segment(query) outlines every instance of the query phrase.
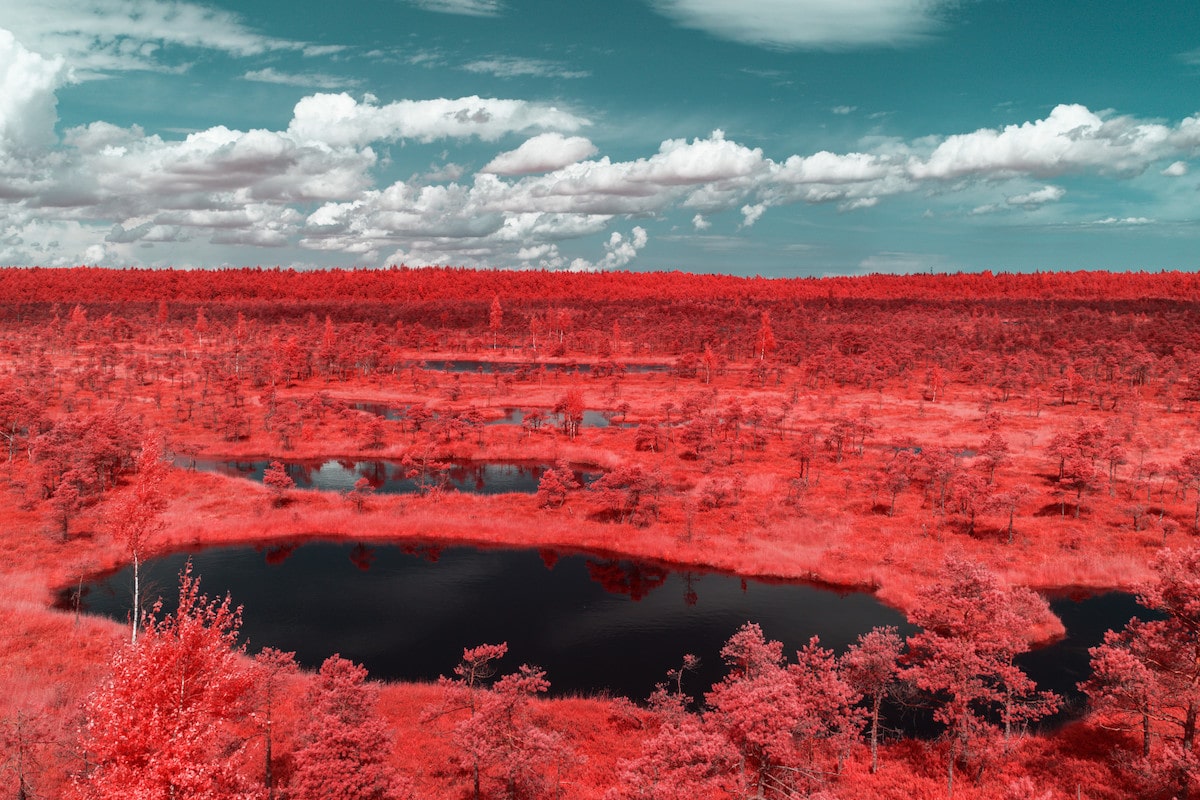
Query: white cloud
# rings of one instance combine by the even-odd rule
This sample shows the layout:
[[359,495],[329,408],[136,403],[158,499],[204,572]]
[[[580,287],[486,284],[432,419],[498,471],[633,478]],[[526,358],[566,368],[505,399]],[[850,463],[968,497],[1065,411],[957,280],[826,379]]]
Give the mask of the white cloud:
[[648,234],[643,228],[636,226],[632,229],[630,237],[625,237],[621,233],[614,231],[604,245],[605,255],[600,261],[593,263],[581,258],[574,259],[569,266],[572,271],[586,271],[619,269],[629,264],[646,245],[648,241]]
[[332,146],[361,146],[374,142],[414,139],[425,142],[446,138],[477,137],[485,141],[492,141],[504,135],[538,129],[573,131],[588,124],[586,119],[551,106],[519,100],[488,98],[473,96],[455,99],[403,100],[380,106],[367,97],[360,103],[346,93],[312,95],[299,100],[288,131],[300,139],[323,142]]
[[532,77],[546,77],[570,79],[577,79],[589,77],[591,73],[586,71],[572,70],[558,63],[539,59],[511,57],[495,57],[469,62],[460,66],[464,71],[480,74],[489,74],[499,78]]
[[325,89],[332,89],[356,86],[361,82],[355,79],[321,73],[282,73],[270,67],[264,69],[247,71],[243,76],[244,80],[274,84]]
[[919,41],[938,27],[938,12],[952,4],[947,0],[651,0],[659,10],[685,26],[702,30],[719,37],[749,44],[782,49],[818,49],[863,46],[895,46]]
[[927,158],[913,158],[908,171],[914,178],[947,180],[967,177],[1052,176],[1087,170],[1128,175],[1141,173],[1152,163],[1183,151],[1191,151],[1200,145],[1200,117],[1188,117],[1174,128],[1159,123],[1145,122],[1126,116],[1105,116],[1078,105],[1058,105],[1045,119],[1008,126],[1001,130],[983,129],[967,134],[950,136],[940,141]]
[[857,110],[857,106],[847,105],[840,105],[832,108],[832,112],[837,115],[848,115]]
[[7,31],[0,27],[0,158],[4,152],[40,150],[55,142],[54,128],[57,118],[55,91],[65,80],[65,67],[63,59],[58,57],[49,59],[28,50]]
[[[315,94],[300,100],[286,130],[233,130],[220,125],[176,139],[102,122],[71,128],[54,142],[55,89],[65,79],[63,62],[42,60],[11,40],[0,40],[0,78],[16,88],[0,94],[0,251],[13,263],[54,263],[51,245],[63,248],[60,258],[76,262],[86,254],[133,263],[154,258],[222,259],[257,248],[300,248],[357,263],[441,263],[504,267],[611,269],[628,265],[648,244],[645,222],[626,233],[612,231],[616,218],[654,219],[683,210],[692,218],[692,237],[710,228],[710,214],[740,210],[740,228],[753,228],[768,209],[799,203],[835,205],[840,212],[870,208],[897,194],[926,190],[935,195],[954,195],[977,213],[1035,207],[1064,198],[1067,189],[1033,180],[1047,173],[1106,175],[1118,180],[1194,155],[1200,147],[1200,120],[1190,118],[1171,124],[1089,112],[1081,107],[1060,106],[1046,118],[1004,128],[908,141],[880,138],[859,142],[859,152],[791,154],[774,159],[715,130],[708,137],[664,140],[654,153],[622,161],[598,156],[589,138],[567,135],[588,122],[579,115],[528,101],[476,97],[388,102],[339,94]],[[452,159],[450,143],[423,174],[381,188],[376,182],[386,161],[374,149],[383,142],[471,137],[485,141],[528,131],[531,137],[514,149],[501,151],[474,174]],[[564,244],[587,237],[605,237],[599,258]],[[1109,218],[1076,225],[1148,225],[1149,217]],[[881,254],[891,269],[906,266],[914,256]],[[883,261],[868,261],[863,268],[884,268]]]
[[1180,177],[1187,174],[1189,170],[1188,164],[1184,161],[1175,161],[1162,170],[1161,174],[1171,177]]
[[743,216],[743,222],[740,227],[747,228],[752,227],[762,216],[766,210],[766,206],[762,203],[751,205],[744,205],[740,210]]
[[[508,212],[548,212],[578,214],[656,214],[685,197],[684,205],[692,205],[702,210],[732,207],[754,189],[757,181],[765,177],[770,164],[759,149],[751,149],[726,139],[720,130],[705,139],[664,141],[654,156],[623,162],[613,162],[607,158],[571,164],[550,173],[507,183],[492,175],[480,174],[475,177],[474,193]],[[708,189],[711,195],[703,202],[692,202],[692,194]]]
[[516,149],[499,154],[479,171],[501,175],[515,175],[547,172],[564,167],[596,154],[597,148],[585,137],[565,137],[558,133],[553,132],[537,135],[522,144]]
[[1008,205],[1029,208],[1037,207],[1046,203],[1056,202],[1062,198],[1066,192],[1062,187],[1048,185],[1039,189],[1017,195],[1007,197],[1006,201]]
[[875,207],[881,199],[877,196],[870,197],[862,197],[853,199],[839,204],[838,210],[842,212],[847,212]]
[[450,162],[443,164],[431,164],[429,170],[415,178],[422,183],[433,183],[456,182],[466,174],[466,168],[460,164]]
[[98,203],[135,212],[142,206],[204,207],[261,202],[287,203],[340,197],[366,188],[371,183],[368,173],[377,157],[371,150],[334,149],[317,143],[301,142],[284,133],[261,130],[244,132],[218,127],[191,134],[181,141],[166,141],[157,136],[147,136],[138,129],[120,129],[102,122],[67,131],[66,142],[74,148],[76,175],[80,188],[94,192]]
[[409,0],[412,4],[429,11],[451,14],[470,16],[495,16],[500,13],[502,6],[499,0]]
[[1123,218],[1109,217],[1102,219],[1096,220],[1090,224],[1097,225],[1110,226],[1132,226],[1153,224],[1154,220],[1144,217],[1127,217]]
[[221,51],[236,56],[249,56],[282,50],[305,52],[312,46],[305,43],[266,36],[251,29],[234,13],[179,0],[0,0],[0,22],[28,47],[36,52],[61,54],[69,65],[83,74],[130,70],[160,70],[166,68],[162,59],[164,48],[180,47]]

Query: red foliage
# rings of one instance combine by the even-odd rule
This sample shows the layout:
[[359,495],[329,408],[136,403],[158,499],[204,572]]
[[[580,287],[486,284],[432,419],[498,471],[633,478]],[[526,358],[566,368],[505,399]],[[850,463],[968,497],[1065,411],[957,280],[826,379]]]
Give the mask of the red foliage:
[[[1200,721],[1200,547],[1183,550],[1163,550],[1154,563],[1157,579],[1144,585],[1139,590],[1139,602],[1162,618],[1149,621],[1132,619],[1122,632],[1107,632],[1103,645],[1091,649],[1093,676],[1082,685],[1097,708],[1118,724],[1127,719],[1141,734],[1141,759],[1134,764],[1155,788],[1177,791],[1179,796],[1187,796],[1200,777],[1200,759],[1195,752],[1197,726]],[[1163,742],[1156,750],[1151,742],[1159,738]]]
[[167,469],[160,446],[153,442],[146,442],[137,461],[137,472],[130,491],[113,502],[109,509],[109,518],[113,537],[129,554],[134,570],[132,629],[132,641],[136,643],[142,615],[139,576],[140,562],[151,541],[164,527],[161,516],[168,502],[162,487]]
[[882,701],[896,690],[900,683],[900,657],[904,646],[895,627],[875,628],[859,636],[857,642],[848,649],[841,659],[840,664],[842,676],[850,686],[868,701],[869,717],[869,737],[871,756],[871,773],[878,770],[878,747],[880,728],[880,712]]
[[790,797],[800,788],[808,790],[823,783],[833,770],[822,760],[842,755],[861,728],[861,715],[854,707],[859,695],[836,674],[832,653],[819,647],[815,637],[797,656],[797,662],[788,666],[783,656],[781,642],[766,640],[757,624],[747,623],[728,641],[721,652],[731,672],[705,696],[710,708],[706,718],[728,741],[745,765],[745,790],[759,797]]
[[1041,692],[1014,662],[1015,656],[1028,650],[1027,620],[1047,613],[1047,601],[1029,590],[1005,586],[984,566],[949,557],[944,564],[942,579],[923,591],[911,618],[924,630],[908,639],[911,663],[904,673],[918,688],[931,693],[936,703],[934,718],[946,728],[948,790],[953,793],[955,768],[960,760],[977,760],[994,749],[989,742],[999,730],[993,719],[998,719],[1007,743],[1020,723],[1041,718],[1057,709],[1059,701],[1053,693]]
[[549,790],[552,767],[568,763],[572,757],[570,748],[560,735],[539,723],[532,700],[550,687],[542,671],[524,664],[517,672],[502,676],[490,688],[486,684],[496,673],[495,662],[507,653],[507,644],[496,645],[484,645],[464,650],[462,661],[455,668],[456,679],[440,678],[440,703],[424,711],[423,718],[428,721],[447,715],[459,717],[453,727],[454,759],[460,773],[471,777],[472,795],[476,800],[486,794],[485,783],[494,782],[511,798],[541,798]]
[[82,800],[188,797],[228,800],[258,797],[262,789],[247,781],[237,766],[246,741],[242,728],[249,706],[254,675],[241,659],[236,643],[241,610],[232,608],[228,598],[218,603],[199,593],[199,580],[191,576],[190,565],[181,576],[178,610],[159,620],[156,612],[147,619],[141,638],[115,653],[110,679],[88,700],[80,746],[88,755],[88,766],[73,786],[73,796]]
[[295,483],[281,462],[273,460],[264,472],[263,483],[271,492],[273,505],[280,506],[286,502],[288,492],[295,487]]
[[378,687],[367,682],[367,670],[335,654],[324,661],[315,681],[301,702],[305,711],[294,756],[294,768],[288,784],[288,797],[297,800],[323,800],[334,797],[350,800],[389,800],[400,796],[396,786],[401,783],[388,766],[391,732],[377,710]]

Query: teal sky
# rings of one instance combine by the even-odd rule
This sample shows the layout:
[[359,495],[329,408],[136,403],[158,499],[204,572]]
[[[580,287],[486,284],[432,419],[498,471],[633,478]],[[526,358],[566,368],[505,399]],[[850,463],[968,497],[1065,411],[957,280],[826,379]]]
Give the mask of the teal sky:
[[309,267],[443,264],[511,268],[682,270],[778,276],[994,269],[1194,269],[1200,266],[1200,8],[1194,1],[862,0],[349,0],[339,3],[268,0],[210,3],[115,0],[0,0],[0,264],[205,267],[251,265]]

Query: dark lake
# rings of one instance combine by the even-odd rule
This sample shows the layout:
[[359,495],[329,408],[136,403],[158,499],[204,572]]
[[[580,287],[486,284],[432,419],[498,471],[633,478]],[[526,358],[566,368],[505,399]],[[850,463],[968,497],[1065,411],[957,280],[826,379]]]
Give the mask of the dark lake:
[[[534,373],[544,365],[549,375],[559,372],[570,374],[576,372],[587,375],[593,371],[593,365],[589,363],[552,363],[506,362],[469,359],[457,359],[443,360],[432,360],[407,362],[403,368],[417,367],[431,370],[458,373],[511,374],[521,372]],[[619,370],[634,373],[649,373],[666,372],[671,369],[671,365],[652,363],[625,363],[613,362]]]
[[[446,489],[476,494],[535,493],[542,475],[552,465],[530,462],[441,462],[445,468],[427,470],[421,475],[410,477],[411,467],[395,460],[315,459],[311,460],[280,460],[298,488],[345,492],[351,490],[360,478],[367,478],[375,492],[387,494],[419,493],[425,487],[436,485]],[[261,482],[270,459],[241,460],[206,459],[178,456],[172,461],[177,467],[217,473]],[[602,472],[582,468],[574,470],[576,481],[582,485],[587,485],[599,478]]]
[[[615,421],[619,414],[593,410],[584,410],[581,425],[585,428],[634,427],[634,423]],[[503,417],[491,420],[486,424],[493,425],[521,425],[530,411],[514,408],[505,408]],[[544,417],[544,425],[551,427],[558,427],[562,425],[563,415],[548,411],[543,411]]]
[[[724,674],[718,650],[746,620],[759,623],[767,637],[782,641],[790,657],[815,634],[823,645],[839,652],[875,625],[896,625],[904,635],[914,631],[901,614],[862,592],[842,592],[807,584],[763,582],[724,574],[682,571],[667,566],[593,555],[451,546],[359,545],[313,541],[294,546],[208,548],[189,556],[208,595],[228,594],[245,608],[243,632],[252,652],[266,646],[295,651],[301,663],[313,668],[334,651],[365,665],[375,679],[430,680],[452,671],[465,646],[508,641],[504,672],[530,662],[546,669],[554,693],[604,691],[642,700],[689,651],[701,657],[701,669],[684,680],[687,691],[699,696]],[[1051,604],[1067,625],[1066,639],[1022,657],[1021,662],[1042,687],[1077,696],[1074,685],[1088,674],[1087,648],[1099,643],[1105,629],[1122,627],[1137,607],[1131,596],[1113,593],[1084,599],[1056,599]],[[81,608],[122,620],[128,619],[131,578],[129,569],[84,585]],[[148,599],[161,594],[172,611],[178,575],[189,555],[178,554],[143,564]],[[66,592],[61,603],[69,608],[73,598]]]
[[[388,420],[397,421],[405,419],[409,406],[395,406],[384,403],[357,401],[350,404],[351,408],[383,417]],[[584,410],[581,427],[590,428],[606,428],[611,426],[626,427],[635,427],[634,423],[614,421],[619,414],[612,412],[593,410]],[[530,411],[511,407],[502,408],[504,416],[487,420],[485,425],[521,425]],[[562,423],[562,415],[549,411],[542,411],[544,418],[543,424],[549,427],[559,427]]]

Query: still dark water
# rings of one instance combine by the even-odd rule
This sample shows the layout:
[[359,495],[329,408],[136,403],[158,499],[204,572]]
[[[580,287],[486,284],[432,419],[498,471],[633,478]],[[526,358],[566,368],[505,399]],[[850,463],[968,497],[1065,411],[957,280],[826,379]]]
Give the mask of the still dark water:
[[[432,470],[415,477],[409,477],[410,468],[396,460],[313,459],[281,461],[297,488],[344,492],[351,490],[360,478],[367,478],[375,492],[386,494],[413,494],[431,486],[474,494],[535,493],[545,470],[553,465],[531,462],[444,462],[444,468]],[[196,458],[177,456],[173,462],[177,467],[217,473],[261,482],[270,460],[229,460]],[[576,468],[574,475],[578,484],[586,486],[599,478],[602,472]]]
[[[378,679],[430,680],[451,672],[465,647],[507,641],[510,653],[501,666],[507,672],[526,662],[546,668],[553,693],[605,691],[642,700],[688,652],[701,656],[701,670],[685,679],[685,689],[698,696],[723,676],[719,648],[745,621],[758,622],[768,638],[781,640],[790,656],[816,634],[823,645],[839,652],[873,626],[896,625],[904,636],[916,630],[902,616],[865,593],[836,591],[807,584],[761,582],[724,574],[675,571],[664,566],[596,556],[539,551],[391,545],[366,546],[315,541],[293,546],[212,548],[189,555],[206,595],[230,595],[244,610],[243,634],[252,652],[266,646],[295,651],[301,664],[313,668],[335,651],[362,664]],[[1137,607],[1130,595],[1110,594],[1080,600],[1058,599],[1051,604],[1067,625],[1067,639],[1022,657],[1022,663],[1041,686],[1069,695],[1088,672],[1087,648],[1099,642],[1105,629],[1122,627]],[[85,584],[81,608],[122,620],[128,619],[131,573],[126,570]],[[188,555],[178,554],[143,564],[148,599],[161,595],[173,611],[178,576]],[[61,603],[69,607],[73,599],[65,593]]]
[[[511,374],[521,372],[535,372],[544,364],[525,362],[503,362],[465,359],[457,360],[436,360],[416,361],[405,363],[404,368],[418,367],[430,370],[457,373]],[[593,365],[586,363],[544,363],[547,373],[552,374],[556,372],[590,374],[593,370]],[[624,371],[632,373],[651,373],[666,372],[671,369],[671,365],[654,363],[625,363],[617,365]]]
[[[410,406],[395,406],[390,404],[365,401],[355,401],[350,404],[350,408],[380,416],[391,421],[405,420]],[[584,410],[581,426],[585,428],[634,427],[634,423],[614,421],[614,417],[620,416],[614,412],[591,410]],[[502,417],[487,420],[486,425],[493,426],[516,426],[522,424],[528,411],[511,407],[505,407]],[[561,426],[563,416],[549,411],[542,411],[545,417],[543,425],[550,428]]]

